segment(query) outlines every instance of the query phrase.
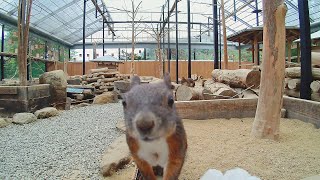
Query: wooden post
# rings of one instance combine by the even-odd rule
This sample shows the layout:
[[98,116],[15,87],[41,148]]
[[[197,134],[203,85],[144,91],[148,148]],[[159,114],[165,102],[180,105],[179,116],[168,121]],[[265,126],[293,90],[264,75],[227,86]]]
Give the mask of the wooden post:
[[251,40],[251,45],[252,59],[252,63],[255,63],[254,48],[254,42],[255,41]]
[[19,0],[18,17],[18,56],[17,56],[19,71],[19,75],[20,85],[22,86],[26,86],[27,84],[27,50],[28,46],[29,28],[30,18],[31,12],[32,0]]
[[258,34],[254,36],[253,46],[254,48],[254,57],[255,63],[254,61],[255,65],[259,65],[259,51],[258,38]]
[[288,52],[288,62],[291,62],[291,53],[292,41],[290,40],[289,39],[287,43],[288,49],[287,48]]
[[283,98],[285,66],[285,41],[286,37],[285,24],[285,19],[287,8],[283,1],[285,0],[275,0],[271,4],[269,0],[262,0],[264,17],[263,40],[263,58],[261,76],[261,80],[259,98],[255,118],[252,129],[251,136],[258,138],[265,138],[277,140],[279,139],[279,133],[280,115],[282,106]]
[[238,46],[239,50],[238,49],[239,55],[239,69],[241,69],[241,45],[240,40],[239,38],[239,42]]
[[298,41],[297,46],[297,63],[300,63],[300,44]]
[[221,0],[221,18],[223,29],[223,37],[224,43],[223,41],[224,45],[224,59],[223,59],[224,61],[225,69],[228,69],[228,59],[227,44],[226,29],[225,17],[224,6],[224,0]]

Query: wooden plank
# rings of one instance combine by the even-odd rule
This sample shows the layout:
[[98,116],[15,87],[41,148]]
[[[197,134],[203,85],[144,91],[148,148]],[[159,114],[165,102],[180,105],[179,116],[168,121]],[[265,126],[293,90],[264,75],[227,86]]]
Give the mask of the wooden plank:
[[11,94],[11,95],[18,94],[18,92],[17,87],[5,86],[0,86],[0,94],[6,95]]

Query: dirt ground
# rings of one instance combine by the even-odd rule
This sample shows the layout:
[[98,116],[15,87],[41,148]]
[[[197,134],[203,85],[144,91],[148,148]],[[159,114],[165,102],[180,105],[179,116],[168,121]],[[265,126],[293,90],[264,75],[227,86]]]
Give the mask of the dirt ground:
[[[181,174],[180,179],[191,180],[199,179],[209,168],[214,168],[223,172],[234,167],[239,167],[245,169],[251,174],[259,177],[264,180],[273,180],[277,179],[286,180],[296,180],[320,174],[320,129],[315,129],[313,125],[297,120],[282,119],[280,129],[280,140],[276,141],[261,139],[255,139],[250,136],[251,127],[253,122],[252,118],[246,119],[232,119],[228,120],[224,119],[202,120],[184,120],[184,124],[188,135],[188,154]],[[132,178],[135,170],[134,164],[129,166],[108,179],[115,179],[126,180]]]

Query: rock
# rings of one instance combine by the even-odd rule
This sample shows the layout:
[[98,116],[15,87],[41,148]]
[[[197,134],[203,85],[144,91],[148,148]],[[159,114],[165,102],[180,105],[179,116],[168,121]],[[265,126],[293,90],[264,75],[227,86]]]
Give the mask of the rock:
[[119,120],[117,124],[116,123],[116,128],[120,131],[124,133],[125,131],[126,133],[126,129],[125,125],[124,120]]
[[53,107],[48,107],[38,110],[34,113],[37,118],[39,119],[43,119],[51,117],[58,115],[58,113],[59,113],[57,109]]
[[61,70],[55,70],[57,71],[53,71],[47,72],[41,75],[39,79],[39,83],[42,84],[50,84],[51,105],[55,107],[60,110],[64,110],[65,108],[66,101],[67,95],[66,89],[67,87],[67,79],[65,73]]
[[2,118],[0,118],[0,128],[2,128],[8,126],[10,124],[6,119]]
[[103,156],[101,163],[101,173],[105,176],[112,176],[115,172],[131,162],[131,157],[129,149],[126,142],[125,135],[122,135],[111,144],[106,151]]
[[114,92],[106,92],[102,94],[95,97],[93,101],[93,104],[101,104],[114,103],[118,102],[118,95]]
[[67,78],[65,74],[62,70],[56,70],[54,71],[46,72],[40,76],[39,81],[40,84],[49,84],[55,87],[67,87]]
[[80,108],[78,107],[83,107],[90,106],[90,104],[88,103],[81,103],[77,105],[74,107]]
[[14,115],[13,118],[12,122],[16,124],[25,124],[33,122],[37,120],[37,118],[34,114],[30,113],[18,113]]

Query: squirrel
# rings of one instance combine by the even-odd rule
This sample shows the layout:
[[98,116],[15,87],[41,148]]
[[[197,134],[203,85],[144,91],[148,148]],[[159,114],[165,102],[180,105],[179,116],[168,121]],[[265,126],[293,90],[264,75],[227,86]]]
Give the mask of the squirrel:
[[163,81],[152,84],[140,84],[140,78],[134,75],[131,79],[131,86],[129,91],[123,95],[123,106],[126,130],[126,140],[132,156],[144,180],[156,180],[156,176],[163,176],[163,180],[176,180],[179,176],[185,159],[187,148],[187,139],[185,130],[181,119],[177,114],[174,102],[170,77],[168,73],[164,76]]

